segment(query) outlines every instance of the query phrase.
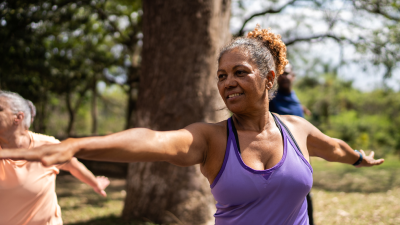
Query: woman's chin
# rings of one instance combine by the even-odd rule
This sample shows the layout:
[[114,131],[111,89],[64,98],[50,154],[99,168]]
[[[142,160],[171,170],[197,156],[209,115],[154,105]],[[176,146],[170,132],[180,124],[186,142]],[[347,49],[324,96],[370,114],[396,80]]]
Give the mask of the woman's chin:
[[246,109],[246,107],[245,106],[237,105],[229,105],[231,106],[227,106],[228,110],[233,113],[236,114],[240,114],[245,113]]

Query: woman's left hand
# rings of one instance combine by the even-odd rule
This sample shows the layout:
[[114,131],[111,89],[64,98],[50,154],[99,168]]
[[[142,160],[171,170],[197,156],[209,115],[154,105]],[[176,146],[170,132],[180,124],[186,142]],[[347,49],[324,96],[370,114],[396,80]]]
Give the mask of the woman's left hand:
[[360,150],[361,155],[362,153],[363,158],[362,162],[358,165],[355,167],[369,167],[382,164],[384,161],[384,159],[374,159],[374,151],[370,151],[372,152],[368,155],[367,156],[363,150]]
[[97,183],[97,187],[94,188],[94,191],[100,195],[104,197],[106,197],[107,196],[105,191],[104,191],[106,187],[110,184],[110,182],[108,178],[103,176],[97,176],[96,179]]

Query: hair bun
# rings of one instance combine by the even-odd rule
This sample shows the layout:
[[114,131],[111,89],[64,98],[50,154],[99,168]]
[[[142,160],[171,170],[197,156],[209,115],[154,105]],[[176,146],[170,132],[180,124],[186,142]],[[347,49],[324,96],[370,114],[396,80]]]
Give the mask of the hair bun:
[[249,32],[247,36],[249,38],[253,38],[261,40],[263,43],[269,50],[274,59],[275,64],[275,68],[277,75],[277,76],[281,75],[284,71],[285,66],[290,62],[286,59],[286,47],[282,40],[280,35],[272,33],[270,28],[266,29],[260,29],[259,25],[258,24],[254,30],[254,31]]

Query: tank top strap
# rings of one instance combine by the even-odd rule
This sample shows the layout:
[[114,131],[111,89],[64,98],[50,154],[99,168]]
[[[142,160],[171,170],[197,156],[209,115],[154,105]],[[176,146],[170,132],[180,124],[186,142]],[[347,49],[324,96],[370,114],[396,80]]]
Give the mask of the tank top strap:
[[313,171],[312,167],[310,164],[305,158],[303,153],[300,148],[297,142],[291,132],[288,128],[282,121],[280,118],[272,113],[271,113],[276,123],[282,134],[286,136],[287,140],[289,140],[290,143],[299,157],[300,157],[309,168],[311,171],[312,173]]
[[229,134],[231,138],[231,140],[233,140],[236,145],[238,153],[241,153],[241,149],[240,148],[238,134],[235,126],[233,122],[233,118],[231,116],[228,120],[229,122]]
[[[232,126],[232,117],[230,117],[227,121],[227,145],[225,149],[225,154],[223,162],[219,172],[211,185],[210,184],[211,190],[216,185],[221,176],[224,171],[228,161],[229,155],[232,154],[234,155],[235,153],[235,148],[231,148],[230,146],[233,140],[235,144],[235,137]],[[231,152],[232,150],[232,153]]]
[[232,117],[230,117],[229,119],[228,117],[227,124],[228,136],[229,137],[227,138],[232,137],[233,133],[232,124],[233,120],[232,122]]

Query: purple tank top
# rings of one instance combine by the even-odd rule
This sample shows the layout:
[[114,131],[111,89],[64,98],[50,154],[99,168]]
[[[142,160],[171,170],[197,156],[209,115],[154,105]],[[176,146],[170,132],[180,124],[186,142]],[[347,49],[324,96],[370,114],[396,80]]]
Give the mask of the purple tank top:
[[284,148],[282,158],[279,163],[267,170],[255,170],[247,166],[243,161],[239,152],[236,139],[237,134],[233,124],[232,118],[228,118],[228,141],[223,164],[217,176],[211,185],[211,191],[217,202],[216,206],[217,210],[215,216],[215,225],[268,224],[276,225],[281,224],[289,225],[296,224],[309,224],[307,212],[307,207],[306,196],[311,189],[313,181],[312,176],[312,167],[303,156],[288,133],[277,120],[277,125],[280,129],[283,137]]

